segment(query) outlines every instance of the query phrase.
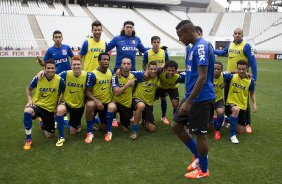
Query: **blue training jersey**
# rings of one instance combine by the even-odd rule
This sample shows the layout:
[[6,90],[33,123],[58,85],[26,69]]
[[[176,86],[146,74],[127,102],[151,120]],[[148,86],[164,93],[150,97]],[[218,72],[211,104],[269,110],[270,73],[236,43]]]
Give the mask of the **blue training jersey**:
[[72,51],[68,45],[63,45],[62,43],[61,47],[57,48],[58,47],[53,46],[49,48],[48,49],[43,59],[45,63],[48,59],[52,59],[55,61],[56,67],[56,74],[58,74],[64,71],[71,70],[70,57],[72,58],[74,55]]
[[186,48],[186,52],[185,65],[186,69],[185,70],[186,75],[185,73],[185,86],[188,86],[189,78],[190,80],[191,66],[191,60],[190,62],[189,57],[191,50],[191,48],[189,44]]
[[122,36],[116,36],[107,44],[107,48],[106,50],[107,52],[111,50],[115,47],[117,52],[116,61],[114,69],[116,69],[120,68],[122,58],[127,57],[131,59],[131,61],[132,65],[131,70],[136,70],[136,56],[137,48],[140,52],[144,53],[149,48],[145,48],[142,43],[139,37],[138,36],[132,37],[134,36],[129,36],[126,35]]
[[191,71],[189,81],[186,82],[186,91],[185,98],[187,99],[191,93],[198,78],[198,66],[207,66],[208,68],[207,79],[202,89],[198,95],[194,100],[193,98],[193,102],[201,102],[203,101],[215,99],[215,95],[213,83],[214,73],[214,64],[215,60],[214,51],[212,45],[206,41],[202,38],[199,38],[194,44],[191,50],[189,55],[188,62],[191,63]]

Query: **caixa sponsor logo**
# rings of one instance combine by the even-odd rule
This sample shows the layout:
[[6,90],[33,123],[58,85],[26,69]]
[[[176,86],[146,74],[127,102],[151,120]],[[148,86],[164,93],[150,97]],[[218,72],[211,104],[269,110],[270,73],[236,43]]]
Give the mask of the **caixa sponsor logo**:
[[282,54],[275,54],[275,59],[278,60],[282,60]]

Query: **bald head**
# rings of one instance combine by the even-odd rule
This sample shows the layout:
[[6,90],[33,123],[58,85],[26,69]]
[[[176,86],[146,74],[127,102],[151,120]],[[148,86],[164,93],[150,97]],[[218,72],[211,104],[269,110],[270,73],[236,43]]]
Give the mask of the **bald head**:
[[242,41],[243,37],[243,29],[239,28],[236,28],[234,31],[233,36],[235,44],[236,43],[240,43]]

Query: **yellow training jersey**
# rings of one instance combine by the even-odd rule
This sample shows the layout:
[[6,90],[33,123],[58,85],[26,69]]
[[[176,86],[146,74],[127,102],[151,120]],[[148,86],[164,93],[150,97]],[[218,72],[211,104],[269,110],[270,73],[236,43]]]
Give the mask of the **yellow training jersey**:
[[150,49],[149,51],[148,49],[148,61],[147,65],[153,61],[156,61],[157,62],[157,66],[160,67],[165,64],[165,51],[163,49],[159,49],[158,53],[156,53],[152,50],[154,49]]
[[163,72],[159,75],[158,87],[162,88],[163,89],[174,89],[178,88],[178,84],[175,82],[178,80],[179,76],[179,74],[175,74],[171,77],[170,78],[166,77],[166,73],[165,71]]
[[137,98],[141,100],[147,104],[147,105],[152,106],[153,106],[155,98],[155,94],[159,78],[156,76],[155,78],[149,79],[145,81],[143,81],[137,84],[137,86],[134,92],[133,97]]
[[106,104],[111,102],[112,98],[112,72],[108,69],[107,68],[107,72],[104,74],[97,69],[93,71],[93,72],[96,78],[96,81],[93,87],[92,95],[102,103],[104,103]]
[[248,60],[246,56],[244,54],[243,50],[246,43],[245,41],[240,42],[242,43],[236,44],[233,41],[230,45],[228,49],[228,58],[227,71],[229,72],[236,71],[237,69],[237,62],[240,60],[246,60],[244,61],[248,62]]
[[80,108],[84,106],[85,105],[84,100],[84,94],[86,86],[87,74],[87,72],[83,71],[82,71],[80,76],[76,77],[76,75],[75,77],[72,70],[68,70],[66,74],[66,78],[65,91],[63,97],[63,101],[64,101],[72,108]]
[[240,109],[245,110],[247,109],[247,105],[249,92],[249,88],[251,83],[251,79],[249,78],[240,79],[238,74],[234,74],[231,80],[227,100],[226,104],[236,104]]
[[[128,108],[130,108],[132,103],[132,101],[133,87],[128,87],[122,94],[118,96],[114,96],[114,101],[115,101],[124,106]],[[113,88],[116,87],[120,87],[120,88],[124,86],[129,80],[134,79],[134,75],[130,73],[128,77],[121,76],[119,77],[114,76],[113,79]]]
[[217,78],[214,78],[214,88],[216,96],[216,98],[215,102],[219,101],[219,100],[223,99],[223,94],[224,82],[223,73],[221,73],[219,77],[220,78],[215,79]]
[[37,83],[37,86],[35,90],[35,95],[33,96],[33,100],[34,104],[50,112],[54,112],[54,111],[56,107],[59,95],[59,88],[61,77],[56,74],[52,80],[48,81],[46,77],[45,76],[39,79]]
[[101,52],[105,52],[106,50],[106,45],[105,41],[99,40],[101,41],[97,42],[92,38],[88,38],[90,39],[87,39],[88,43],[88,47],[87,54],[85,56],[83,63],[83,70],[87,72],[90,72],[98,68],[99,66],[98,60],[98,56]]

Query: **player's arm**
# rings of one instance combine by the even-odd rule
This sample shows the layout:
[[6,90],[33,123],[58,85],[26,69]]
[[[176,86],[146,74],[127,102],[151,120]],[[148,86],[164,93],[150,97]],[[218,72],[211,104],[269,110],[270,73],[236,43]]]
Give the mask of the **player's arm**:
[[58,100],[57,105],[61,104],[63,97],[63,96],[65,89],[65,82],[63,78],[60,78],[59,91],[59,96]]
[[222,50],[214,50],[214,54],[218,55],[219,56],[226,56],[228,53],[228,49],[230,44]]
[[74,54],[70,47],[68,45],[67,53],[68,51],[68,56],[71,58],[73,58]]
[[113,89],[114,95],[117,96],[118,96],[124,93],[124,92],[127,88],[132,87],[134,86],[136,78],[135,80],[135,78],[131,79],[129,79],[125,85],[121,87],[119,87],[118,79],[115,75],[112,79]]
[[45,61],[44,63],[43,59],[39,58],[39,56],[36,56],[36,60],[40,65],[44,67],[45,65]]
[[91,72],[89,72],[88,75],[87,83],[86,85],[85,96],[89,98],[91,100],[95,102],[96,106],[99,110],[103,110],[104,109],[104,105],[97,99],[92,95],[93,87],[96,81],[96,79],[95,74],[94,74]]
[[256,99],[255,92],[255,85],[254,80],[252,80],[249,88],[250,94],[250,98],[252,102],[253,107],[252,112],[255,113],[256,113],[257,109]]
[[175,84],[180,83],[185,83],[186,74],[187,73],[183,72],[179,74],[179,78],[177,79]]
[[85,55],[87,54],[88,46],[88,41],[87,40],[83,42],[81,49],[79,53],[80,58],[83,59],[84,59]]
[[108,52],[113,49],[113,48],[117,46],[118,37],[114,37],[106,46],[106,52]]
[[28,102],[26,106],[27,107],[33,107],[34,105],[34,103],[32,99],[32,90],[37,86],[38,78],[37,79],[36,75],[27,87],[26,90],[25,90]]
[[144,54],[143,59],[143,67],[142,65],[144,72],[146,69],[146,68],[148,61],[148,54],[147,50]]
[[256,83],[257,77],[257,64],[256,59],[252,51],[250,44],[247,43],[244,47],[243,51],[245,55],[248,59],[249,65],[251,66],[253,78]]

